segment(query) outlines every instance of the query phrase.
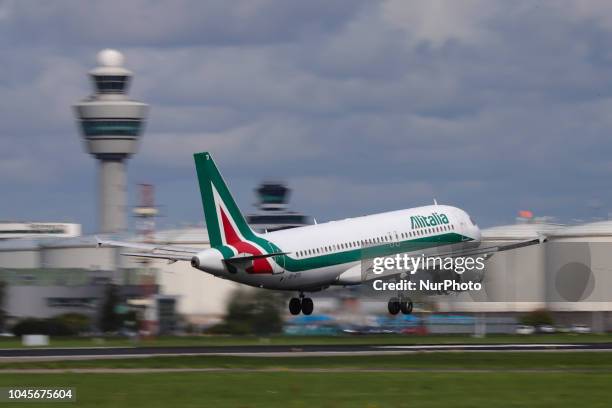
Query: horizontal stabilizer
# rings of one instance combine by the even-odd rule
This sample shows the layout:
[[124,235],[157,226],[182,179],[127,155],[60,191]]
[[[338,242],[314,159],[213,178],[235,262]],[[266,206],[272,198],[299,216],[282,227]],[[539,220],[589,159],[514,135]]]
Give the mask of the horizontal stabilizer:
[[254,255],[246,253],[239,254],[233,257],[223,260],[226,262],[232,263],[233,262],[238,262],[251,261],[257,259],[267,258],[272,257],[289,254],[286,252],[279,252],[275,253],[255,255]]

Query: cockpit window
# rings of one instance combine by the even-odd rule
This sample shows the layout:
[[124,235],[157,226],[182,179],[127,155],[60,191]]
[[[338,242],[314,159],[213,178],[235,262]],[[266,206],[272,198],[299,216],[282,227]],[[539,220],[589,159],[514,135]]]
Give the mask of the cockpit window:
[[472,225],[476,226],[476,224],[472,218],[471,216],[468,216],[470,221]]

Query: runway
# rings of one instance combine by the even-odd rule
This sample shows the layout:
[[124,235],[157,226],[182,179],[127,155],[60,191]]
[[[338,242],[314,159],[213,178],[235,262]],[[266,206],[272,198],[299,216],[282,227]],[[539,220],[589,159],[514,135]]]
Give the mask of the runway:
[[26,361],[49,360],[88,359],[103,359],[166,356],[196,356],[211,355],[277,357],[297,356],[359,355],[400,354],[423,352],[500,352],[571,351],[612,351],[612,343],[560,343],[552,344],[540,343],[538,344],[445,344],[399,345],[292,345],[214,346],[180,347],[100,347],[54,348],[34,348],[0,349],[0,361]]

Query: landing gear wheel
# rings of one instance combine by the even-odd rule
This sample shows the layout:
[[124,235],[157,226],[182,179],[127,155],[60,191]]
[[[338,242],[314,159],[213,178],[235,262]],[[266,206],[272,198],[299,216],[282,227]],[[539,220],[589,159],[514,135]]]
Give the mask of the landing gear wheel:
[[391,315],[396,315],[399,313],[400,309],[400,303],[398,299],[396,298],[391,298],[388,303],[388,310]]
[[313,312],[314,306],[312,299],[306,297],[302,299],[301,307],[303,315],[309,315]]
[[411,301],[402,301],[404,302],[400,302],[400,309],[402,313],[403,314],[408,315],[406,314],[411,314],[413,310],[413,302]]
[[289,304],[289,310],[292,315],[298,315],[302,309],[302,305],[300,299],[298,298],[291,298]]

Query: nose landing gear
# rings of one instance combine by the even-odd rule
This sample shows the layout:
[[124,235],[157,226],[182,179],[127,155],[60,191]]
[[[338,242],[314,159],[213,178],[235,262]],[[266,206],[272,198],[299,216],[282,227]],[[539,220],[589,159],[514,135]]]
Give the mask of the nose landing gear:
[[314,308],[314,304],[311,298],[305,297],[303,291],[298,298],[295,297],[290,299],[289,306],[289,312],[293,315],[298,315],[301,311],[304,315],[308,315],[312,314]]

